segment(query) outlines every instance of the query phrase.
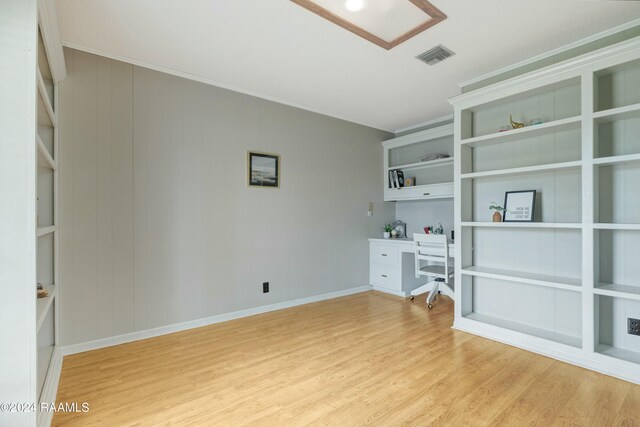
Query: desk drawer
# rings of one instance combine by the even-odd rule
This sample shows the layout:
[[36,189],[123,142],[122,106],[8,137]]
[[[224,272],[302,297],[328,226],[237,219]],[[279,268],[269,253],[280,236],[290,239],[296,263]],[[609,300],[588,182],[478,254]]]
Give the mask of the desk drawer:
[[396,267],[398,266],[398,250],[400,249],[392,245],[378,244],[372,244],[370,247],[370,263],[373,265],[389,266]]
[[403,288],[402,287],[400,281],[400,277],[397,269],[391,267],[387,267],[375,265],[371,265],[370,270],[370,278],[371,284],[399,291]]

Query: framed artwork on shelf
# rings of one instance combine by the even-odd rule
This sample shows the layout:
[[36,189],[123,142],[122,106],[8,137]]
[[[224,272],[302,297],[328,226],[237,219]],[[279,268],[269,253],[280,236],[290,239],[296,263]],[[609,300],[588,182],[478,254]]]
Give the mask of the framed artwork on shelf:
[[280,188],[280,156],[275,154],[247,151],[247,182],[249,187]]
[[505,195],[504,211],[503,222],[534,222],[534,212],[535,206],[536,190],[526,190],[524,191],[514,191],[506,192]]

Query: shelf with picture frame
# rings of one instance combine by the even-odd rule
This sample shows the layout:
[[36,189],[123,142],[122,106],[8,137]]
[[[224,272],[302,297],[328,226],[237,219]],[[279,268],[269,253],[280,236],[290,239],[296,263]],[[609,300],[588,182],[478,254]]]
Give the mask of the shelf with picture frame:
[[[392,139],[383,142],[384,196],[384,201],[421,200],[448,198],[453,198],[453,124],[446,124]],[[403,179],[398,180],[398,172]]]
[[[640,243],[640,202],[634,197],[640,177],[640,72],[640,38],[636,38],[457,96],[451,100],[455,110],[454,151],[456,260],[456,302],[454,328],[474,333],[640,383],[640,345],[626,333],[624,321],[628,317],[640,318],[640,271],[631,255]],[[504,191],[536,189],[540,194],[533,223],[492,222],[489,207],[492,202],[502,205]],[[549,311],[544,319],[536,317],[536,311],[552,301],[571,301],[563,312]],[[519,316],[505,317],[496,301],[520,307]],[[507,292],[514,286],[531,286],[527,292]],[[511,120],[526,127],[505,131]],[[545,289],[543,298],[532,289]],[[538,119],[542,124],[525,126]]]

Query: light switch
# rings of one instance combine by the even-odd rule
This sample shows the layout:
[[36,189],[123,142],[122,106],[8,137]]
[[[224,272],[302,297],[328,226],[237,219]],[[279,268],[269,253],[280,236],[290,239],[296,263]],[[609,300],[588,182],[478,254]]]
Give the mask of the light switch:
[[368,213],[366,214],[370,217],[373,216],[373,202],[369,202]]

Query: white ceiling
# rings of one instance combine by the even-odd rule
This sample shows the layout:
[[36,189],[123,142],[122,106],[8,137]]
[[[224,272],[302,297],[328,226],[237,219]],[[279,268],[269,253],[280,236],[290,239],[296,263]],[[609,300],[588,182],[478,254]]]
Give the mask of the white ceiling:
[[[323,19],[288,0],[57,0],[62,37],[65,45],[193,78],[213,84],[377,128],[394,131],[452,113],[447,99],[459,93],[458,83],[526,59],[640,17],[640,1],[528,0],[432,0],[433,4],[448,15],[448,19],[389,51],[383,49]],[[438,44],[442,44],[456,52],[455,56],[431,68],[413,57]]]

